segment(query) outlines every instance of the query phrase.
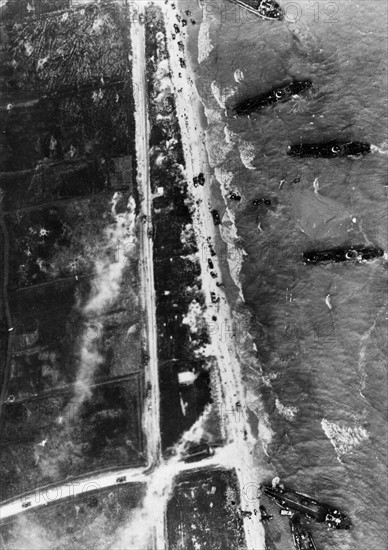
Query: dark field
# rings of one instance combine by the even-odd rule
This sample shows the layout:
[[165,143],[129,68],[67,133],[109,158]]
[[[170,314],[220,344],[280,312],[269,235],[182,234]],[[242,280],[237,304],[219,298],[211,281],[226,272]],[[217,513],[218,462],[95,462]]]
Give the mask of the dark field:
[[0,529],[3,545],[9,550],[24,550],[28,548],[35,548],[41,550],[107,550],[118,529],[126,524],[132,510],[138,506],[144,495],[144,486],[140,484],[127,484],[85,495],[70,498],[59,504],[53,504],[34,512],[23,514],[17,520],[4,523]]
[[127,465],[138,466],[144,463],[143,450],[143,436],[141,427],[142,395],[142,375],[134,375],[127,379],[90,388],[90,399],[79,403],[68,391],[45,398],[26,400],[21,403],[6,404],[3,408],[2,446],[0,452],[0,466],[3,478],[2,491],[2,500],[49,483],[58,482],[69,476],[78,476],[90,471]]
[[167,508],[168,538],[168,546],[170,550],[195,550],[199,548],[205,550],[242,550],[246,548],[244,539],[242,518],[240,512],[239,489],[234,471],[215,470],[210,472],[199,471],[183,474],[176,480],[176,486]]
[[[5,349],[7,335],[11,334],[11,355],[2,354],[1,372],[2,378],[0,471],[4,482],[2,499],[44,483],[56,482],[69,475],[79,475],[91,470],[143,463],[143,436],[141,426],[143,398],[143,368],[146,362],[144,329],[139,294],[138,248],[132,234],[123,243],[118,235],[130,235],[128,197],[138,197],[133,175],[136,171],[134,109],[128,11],[121,5],[107,2],[68,11],[69,2],[43,0],[31,2],[10,0],[1,12],[0,90],[1,157],[0,178],[1,254],[5,268],[0,277],[3,292],[0,305],[1,350]],[[8,322],[5,315],[8,300],[10,315]]]
[[[45,208],[13,213],[6,215],[10,244],[10,288],[30,286],[71,276],[89,276],[93,274],[95,262],[108,260],[117,261],[119,252],[123,253],[123,244],[117,241],[111,243],[105,229],[108,225],[114,223],[115,219],[110,213],[112,192],[85,198],[78,198],[61,205]],[[129,193],[122,193],[116,208],[117,213],[125,212]],[[126,251],[136,258],[138,251],[134,248]]]

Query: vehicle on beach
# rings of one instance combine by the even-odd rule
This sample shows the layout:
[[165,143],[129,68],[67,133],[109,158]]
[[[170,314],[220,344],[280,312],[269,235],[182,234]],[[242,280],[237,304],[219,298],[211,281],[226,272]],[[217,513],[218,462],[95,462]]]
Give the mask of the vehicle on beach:
[[235,118],[242,116],[248,116],[252,113],[260,110],[266,107],[286,100],[308,89],[312,86],[312,81],[308,79],[303,80],[294,80],[275,86],[267,92],[260,94],[242,101],[233,107],[227,107],[226,114]]
[[120,477],[116,479],[116,483],[124,483],[126,480],[126,476],[121,476],[123,477]]
[[210,274],[213,279],[217,278],[217,274],[215,272],[211,271]]
[[145,18],[144,14],[140,14],[139,17],[139,22],[142,24],[146,23],[145,22]]
[[188,26],[187,25],[187,20],[186,19],[182,19],[182,27]]
[[205,178],[203,173],[199,173],[199,175],[194,177],[193,180],[194,186],[196,187],[199,185],[203,186],[205,182]]
[[179,26],[176,24],[173,25],[174,29],[175,33],[177,33],[177,35],[180,31]]
[[328,142],[305,144],[301,143],[299,144],[289,145],[287,149],[287,155],[301,158],[306,157],[314,157],[329,158],[342,157],[346,156],[359,158],[371,152],[371,148],[370,144],[363,142],[342,142],[333,140]]
[[185,68],[186,66],[186,64],[183,58],[179,58],[179,60],[181,68]]
[[375,259],[384,255],[384,249],[367,246],[352,246],[350,247],[339,247],[331,249],[318,251],[309,251],[303,253],[304,263],[307,264],[315,264],[321,262],[336,262],[334,263],[343,262],[363,262]]
[[300,521],[299,515],[297,514],[290,519],[291,529],[294,545],[296,550],[317,550],[317,549],[311,534],[304,528]]
[[27,508],[31,506],[32,505],[31,501],[27,501],[29,502],[22,503],[22,508]]
[[262,492],[279,506],[284,509],[294,511],[304,515],[309,518],[313,519],[319,523],[323,523],[329,527],[336,529],[350,529],[351,525],[351,521],[349,517],[330,505],[318,502],[309,496],[284,487],[279,485],[262,484],[261,488]]
[[214,265],[211,259],[209,257],[208,261],[208,265],[210,269],[213,269],[214,267]]
[[219,214],[217,210],[213,209],[211,213],[213,218],[213,220],[215,225],[220,225],[221,221]]
[[215,292],[210,292],[211,299],[212,303],[218,303],[220,300],[219,296],[218,298]]
[[196,462],[204,459],[214,455],[214,449],[206,443],[201,443],[197,444],[193,444],[188,447],[185,451],[183,456],[181,460],[185,462]]
[[284,20],[284,14],[280,6],[276,1],[272,0],[231,0],[232,2],[241,6],[246,9],[250,12],[262,18],[270,20]]
[[204,185],[205,181],[205,178],[203,173],[202,172],[198,174],[198,182],[200,185]]

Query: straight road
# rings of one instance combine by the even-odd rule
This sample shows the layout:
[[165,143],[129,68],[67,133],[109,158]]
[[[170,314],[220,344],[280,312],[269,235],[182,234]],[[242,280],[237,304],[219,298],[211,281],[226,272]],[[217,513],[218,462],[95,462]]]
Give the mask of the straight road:
[[144,25],[139,23],[139,15],[144,13],[144,6],[140,3],[135,7],[129,2],[132,23],[131,30],[133,81],[137,83],[137,92],[134,97],[135,103],[136,143],[137,167],[137,181],[139,193],[141,198],[140,211],[141,220],[140,235],[142,295],[143,306],[146,316],[146,341],[148,342],[149,360],[146,373],[146,386],[149,390],[146,396],[146,403],[144,421],[144,428],[147,444],[148,465],[151,469],[160,462],[161,445],[160,440],[160,400],[157,349],[156,306],[154,278],[152,227],[152,194],[150,178],[149,157],[149,133],[148,104],[146,78],[145,34]]

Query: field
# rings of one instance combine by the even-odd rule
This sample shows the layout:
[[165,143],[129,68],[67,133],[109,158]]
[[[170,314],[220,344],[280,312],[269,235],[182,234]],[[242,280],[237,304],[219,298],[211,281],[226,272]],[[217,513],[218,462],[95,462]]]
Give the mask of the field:
[[137,466],[144,464],[143,449],[144,445],[141,424],[142,402],[142,375],[134,374],[124,380],[89,387],[90,398],[81,402],[68,392],[54,394],[45,398],[25,400],[20,403],[6,404],[3,409],[2,445],[0,452],[0,464],[3,480],[2,487],[3,499],[46,484],[60,481],[70,476],[78,476],[95,470],[113,468],[126,465]]
[[244,539],[242,518],[240,511],[239,489],[234,471],[216,470],[207,472],[200,471],[183,474],[177,479],[174,491],[167,508],[168,547],[173,550],[195,550],[199,548],[205,550],[242,550],[246,548]]
[[[41,484],[59,481],[69,475],[80,475],[92,470],[144,463],[142,422],[144,367],[147,361],[145,331],[140,297],[139,248],[137,243],[136,204],[128,202],[130,197],[137,199],[133,84],[131,74],[130,23],[125,5],[107,2],[69,9],[69,2],[45,0],[10,0],[2,10],[0,65],[2,96],[0,123],[4,130],[0,136],[1,163],[0,176],[1,254],[6,268],[0,277],[3,289],[0,321],[2,350],[10,334],[11,354],[1,356],[2,386],[0,428],[3,443],[0,452],[0,472],[4,480],[2,497],[6,498]],[[5,320],[5,303],[9,301],[10,321]],[[9,273],[8,284],[3,285],[7,269]]]
[[141,502],[144,492],[144,486],[140,484],[126,484],[74,498],[69,498],[59,504],[52,504],[33,512],[23,514],[15,521],[4,523],[0,528],[3,544],[8,550],[19,550],[27,548],[43,550],[104,550],[109,547],[117,530],[125,526],[132,511]]

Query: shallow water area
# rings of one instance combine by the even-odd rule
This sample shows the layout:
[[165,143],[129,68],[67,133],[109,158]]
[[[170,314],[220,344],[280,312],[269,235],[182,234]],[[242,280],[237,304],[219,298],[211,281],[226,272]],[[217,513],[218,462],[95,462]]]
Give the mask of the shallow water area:
[[[267,22],[251,16],[238,17],[231,2],[205,3],[202,11],[207,31],[199,33],[200,61],[196,84],[205,108],[208,124],[206,145],[231,219],[235,220],[239,241],[246,253],[240,278],[245,300],[254,316],[251,331],[256,340],[260,366],[272,386],[263,393],[275,435],[269,448],[270,462],[285,483],[344,509],[352,518],[354,528],[349,532],[336,533],[312,526],[317,547],[346,549],[385,548],[387,534],[384,512],[386,506],[385,483],[386,460],[384,414],[386,407],[386,260],[380,259],[369,263],[305,266],[300,258],[303,251],[314,248],[323,249],[331,246],[368,244],[387,249],[386,220],[386,151],[388,143],[384,89],[386,62],[382,53],[386,40],[387,6],[381,2],[356,2],[348,0],[329,9],[326,2],[298,2],[298,21],[288,4],[286,22]],[[310,142],[333,138],[366,141],[380,148],[362,159],[292,159],[286,155],[287,144],[305,140]],[[310,78],[313,88],[288,101],[266,109],[248,118],[226,118],[225,107],[237,101],[265,91],[292,78]],[[292,548],[292,541],[284,533],[270,548]],[[262,197],[271,199],[271,207],[252,207],[251,200]],[[228,198],[232,190],[243,197],[238,204]]]

